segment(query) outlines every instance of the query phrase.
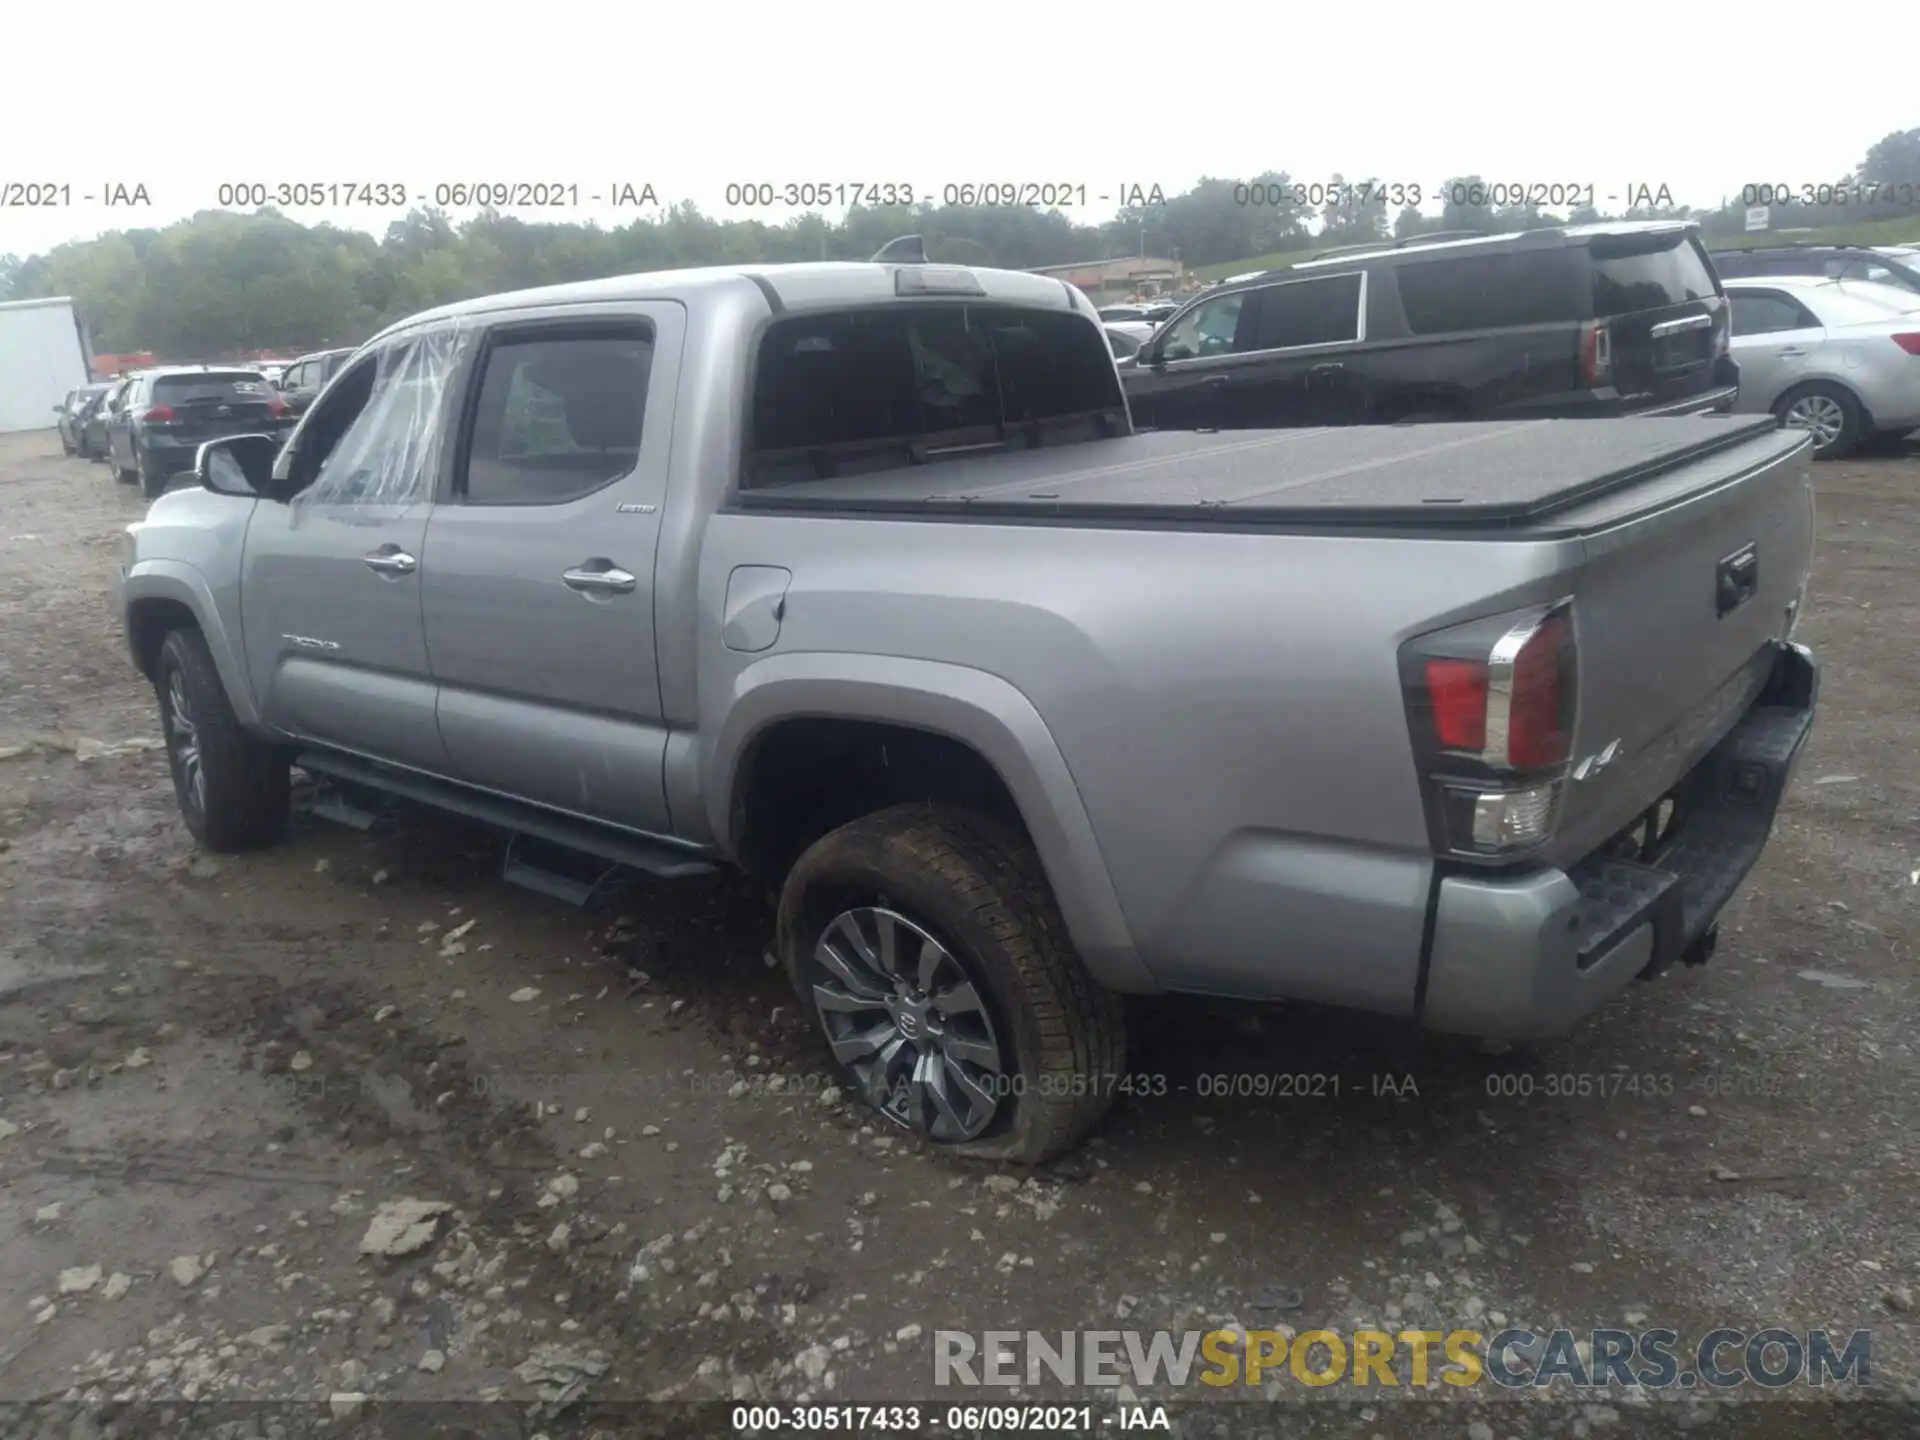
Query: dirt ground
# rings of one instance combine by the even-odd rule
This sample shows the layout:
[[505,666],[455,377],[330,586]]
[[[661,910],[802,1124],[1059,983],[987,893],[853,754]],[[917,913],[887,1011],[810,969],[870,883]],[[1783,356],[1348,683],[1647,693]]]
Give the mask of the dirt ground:
[[[603,913],[582,913],[503,884],[490,837],[424,816],[371,836],[304,818],[285,846],[243,859],[198,857],[174,810],[152,696],[127,661],[113,602],[121,529],[143,502],[45,435],[0,437],[0,1432],[151,1435],[218,1413],[235,1436],[385,1424],[385,1434],[732,1433],[731,1401],[920,1402],[930,1429],[948,1405],[1051,1395],[934,1390],[934,1330],[1468,1327],[1871,1328],[1873,1394],[1920,1401],[1913,1291],[1920,1286],[1920,983],[1920,768],[1914,761],[1920,644],[1920,453],[1821,466],[1818,573],[1801,634],[1826,663],[1821,722],[1767,855],[1730,910],[1713,963],[1640,986],[1562,1042],[1499,1058],[1363,1017],[1166,1004],[1143,1010],[1138,1070],[1168,1077],[1168,1095],[1125,1101],[1090,1147],[1030,1178],[962,1166],[914,1148],[836,1098],[791,994],[762,958],[771,918],[762,897],[734,880],[633,888]],[[1513,1436],[1691,1432],[1734,1436],[1914,1433],[1920,1410],[1792,1390],[1663,1395],[1309,1390],[1289,1380],[1263,1391],[1156,1393],[1185,1434]],[[1337,1074],[1337,1099],[1203,1098],[1203,1075]],[[430,1201],[407,1255],[360,1253],[379,1206]],[[1098,1397],[1095,1433],[1115,1428],[1111,1394]]]

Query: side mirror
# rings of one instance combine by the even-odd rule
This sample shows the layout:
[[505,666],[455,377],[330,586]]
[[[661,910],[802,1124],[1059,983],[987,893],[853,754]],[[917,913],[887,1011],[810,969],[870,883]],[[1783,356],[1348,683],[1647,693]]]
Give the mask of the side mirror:
[[280,448],[280,439],[269,434],[248,434],[207,442],[199,446],[192,473],[198,484],[214,493],[242,498],[262,498],[270,493],[275,459]]

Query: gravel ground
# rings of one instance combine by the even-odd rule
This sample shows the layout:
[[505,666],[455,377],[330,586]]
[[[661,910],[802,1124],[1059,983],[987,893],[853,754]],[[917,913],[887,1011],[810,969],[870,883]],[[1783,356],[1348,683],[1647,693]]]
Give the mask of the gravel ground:
[[[173,807],[152,698],[125,658],[112,597],[120,531],[142,502],[44,435],[0,437],[0,1400],[4,1434],[153,1434],[192,1421],[153,1402],[282,1402],[221,1413],[240,1435],[413,1418],[429,1433],[729,1433],[731,1400],[910,1401],[938,1422],[948,1403],[1071,1398],[1058,1391],[944,1391],[931,1403],[934,1330],[1602,1326],[1872,1329],[1875,1405],[1808,1390],[1584,1394],[1382,1390],[1182,1391],[1170,1412],[1184,1433],[1511,1436],[1692,1432],[1736,1436],[1914,1433],[1920,1232],[1915,922],[1920,893],[1920,769],[1914,762],[1920,454],[1821,466],[1819,569],[1802,634],[1827,664],[1823,717],[1766,857],[1729,912],[1715,961],[1633,991],[1562,1042],[1498,1058],[1362,1017],[1165,1004],[1142,1011],[1139,1068],[1169,1093],[1125,1101],[1089,1148],[1032,1176],[959,1166],[902,1141],[838,1099],[788,991],[761,959],[771,917],[762,897],[734,880],[631,889],[604,913],[582,914],[502,884],[489,837],[430,816],[370,836],[304,819],[283,848],[241,859],[197,857]],[[1288,1100],[1202,1096],[1206,1076],[1337,1075],[1340,1094]],[[1116,1429],[1111,1396],[1099,1396],[1094,1429]]]

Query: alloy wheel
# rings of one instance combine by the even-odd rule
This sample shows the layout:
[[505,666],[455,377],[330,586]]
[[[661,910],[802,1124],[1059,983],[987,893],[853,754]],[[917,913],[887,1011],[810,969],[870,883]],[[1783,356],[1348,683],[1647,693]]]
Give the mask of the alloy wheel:
[[981,994],[960,960],[925,929],[883,905],[848,909],[826,924],[812,957],[826,978],[812,985],[811,998],[833,1054],[853,1076],[869,1103],[895,1122],[945,1144],[972,1140],[985,1132],[999,1113],[1015,1073]]
[[1816,393],[1798,397],[1785,413],[1784,422],[1787,427],[1809,431],[1817,449],[1824,450],[1832,447],[1842,435],[1846,420],[1845,413],[1839,402],[1830,396]]
[[167,742],[180,784],[196,812],[204,814],[206,805],[205,776],[197,729],[182,673],[176,669],[169,677],[167,704]]

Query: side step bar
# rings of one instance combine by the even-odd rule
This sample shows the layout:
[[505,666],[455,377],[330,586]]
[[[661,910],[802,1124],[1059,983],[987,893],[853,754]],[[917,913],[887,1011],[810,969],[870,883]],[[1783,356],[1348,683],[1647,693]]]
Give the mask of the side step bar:
[[[298,753],[293,764],[313,775],[360,786],[464,816],[508,833],[509,841],[502,878],[572,904],[585,906],[619,869],[629,869],[659,879],[678,879],[714,873],[718,867],[700,848],[680,848],[443,781],[329,751],[311,750]],[[316,812],[364,830],[371,815],[344,799]],[[588,857],[603,863],[590,875],[571,873],[582,868],[574,857]]]

